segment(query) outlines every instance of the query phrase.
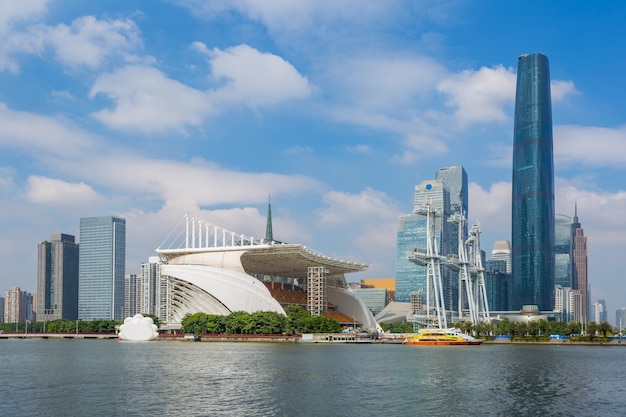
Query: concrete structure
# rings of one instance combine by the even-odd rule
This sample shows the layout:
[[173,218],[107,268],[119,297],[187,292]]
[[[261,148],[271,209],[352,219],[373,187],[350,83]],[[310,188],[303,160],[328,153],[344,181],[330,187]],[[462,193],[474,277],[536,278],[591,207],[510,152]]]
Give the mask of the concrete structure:
[[78,315],[80,320],[122,320],[124,311],[124,295],[126,224],[124,219],[112,216],[103,216],[101,217],[80,218],[80,225],[79,288],[79,308]]
[[549,66],[547,57],[539,53],[519,56],[518,63],[514,131],[512,183],[512,245],[513,293],[513,310],[521,309],[522,305],[537,305],[541,311],[552,311],[555,303],[554,262],[555,231],[553,149]]
[[52,234],[49,241],[42,242],[38,246],[37,293],[37,312],[39,321],[50,321],[60,319],[76,320],[78,316],[78,288],[79,266],[79,246],[75,241],[75,236],[67,234]]
[[361,300],[349,287],[344,274],[365,270],[367,265],[330,258],[312,251],[301,244],[288,244],[249,237],[231,232],[188,216],[185,221],[184,241],[165,242],[157,251],[162,263],[160,269],[161,275],[169,280],[171,286],[167,322],[167,328],[177,328],[186,314],[201,312],[224,315],[237,311],[255,312],[260,311],[272,311],[284,314],[283,304],[300,304],[314,314],[339,313],[348,323],[355,322],[367,330],[380,330],[373,316]]

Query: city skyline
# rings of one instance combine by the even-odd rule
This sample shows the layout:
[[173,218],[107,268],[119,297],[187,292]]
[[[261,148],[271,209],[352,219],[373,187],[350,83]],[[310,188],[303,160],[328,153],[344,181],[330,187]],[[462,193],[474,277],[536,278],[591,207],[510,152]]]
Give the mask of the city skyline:
[[0,222],[1,291],[17,285],[29,292],[36,291],[37,244],[56,231],[79,236],[79,218],[109,213],[127,219],[127,273],[136,273],[187,212],[230,230],[254,236],[265,236],[267,196],[272,194],[274,239],[287,242],[297,241],[331,257],[372,265],[351,279],[393,276],[397,217],[412,210],[412,188],[441,167],[463,165],[468,175],[469,223],[481,222],[483,248],[488,250],[495,241],[511,239],[511,183],[513,114],[517,56],[538,50],[550,58],[554,134],[555,212],[572,217],[575,201],[589,242],[588,278],[592,302],[604,298],[609,312],[626,305],[626,286],[619,275],[619,250],[626,242],[621,216],[626,208],[622,175],[626,160],[626,122],[622,109],[625,45],[609,41],[626,37],[626,5],[528,1],[515,7],[491,2],[326,2],[281,4],[247,1],[225,4],[179,0],[146,2],[113,0],[105,3],[33,0],[0,4],[0,206],[5,214]]

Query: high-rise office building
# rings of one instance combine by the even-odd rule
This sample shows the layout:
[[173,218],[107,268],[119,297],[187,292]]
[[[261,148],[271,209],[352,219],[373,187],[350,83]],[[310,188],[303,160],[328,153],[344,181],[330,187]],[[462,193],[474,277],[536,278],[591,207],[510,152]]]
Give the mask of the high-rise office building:
[[505,261],[505,270],[500,272],[502,272],[510,275],[512,273],[511,260],[511,248],[509,240],[500,240],[494,242],[491,254],[491,259],[494,261]]
[[606,302],[604,299],[598,299],[597,304],[599,304],[601,306],[601,310],[598,323],[608,321],[607,313]]
[[587,240],[577,214],[577,205],[575,205],[575,212],[574,219],[571,225],[571,231],[573,246],[573,275],[572,273],[573,288],[577,289],[582,294],[583,300],[583,309],[582,316],[585,320],[589,319],[588,312],[588,308],[589,298],[587,262],[588,255]]
[[514,128],[512,187],[512,231],[513,309],[521,309],[523,305],[537,305],[541,311],[553,311],[555,299],[554,251],[555,235],[553,148],[549,66],[547,57],[539,53],[519,56],[518,63]]
[[511,274],[506,272],[507,268],[507,261],[503,259],[498,260],[492,259],[485,262],[485,269],[484,273],[485,281],[485,285],[489,307],[491,312],[504,311],[508,311],[511,303],[510,299],[512,295],[511,286]]
[[60,319],[76,320],[78,316],[78,287],[79,265],[79,246],[75,241],[75,236],[67,234],[52,234],[49,241],[44,241],[38,245],[37,295],[37,312],[39,321],[50,321]]
[[573,273],[573,264],[572,257],[573,253],[572,224],[571,218],[565,215],[557,214],[555,217],[555,284],[564,287],[574,288],[572,277]]
[[124,311],[125,241],[126,243],[125,223],[124,219],[112,216],[81,218],[80,223],[79,280],[79,319],[86,320],[105,319],[122,320]]
[[0,322],[4,322],[4,308],[5,304],[4,301],[5,301],[4,297],[0,296]]
[[623,334],[623,331],[626,326],[626,307],[622,307],[622,308],[616,310],[616,320],[615,325],[617,326],[620,333]]
[[[397,229],[396,272],[396,301],[403,302],[411,302],[411,295],[415,296],[421,292],[423,298],[426,294],[427,268],[408,261],[408,257],[415,248],[425,249],[427,240],[427,227],[426,216],[417,213],[417,208],[431,203],[441,214],[435,218],[435,233],[438,246],[437,250],[440,255],[457,254],[458,248],[456,224],[448,222],[450,215],[462,210],[467,216],[467,175],[461,165],[438,169],[435,180],[424,181],[415,187],[413,213],[400,216]],[[455,310],[457,306],[458,292],[458,276],[456,272],[443,266],[441,273],[445,306],[447,310]]]

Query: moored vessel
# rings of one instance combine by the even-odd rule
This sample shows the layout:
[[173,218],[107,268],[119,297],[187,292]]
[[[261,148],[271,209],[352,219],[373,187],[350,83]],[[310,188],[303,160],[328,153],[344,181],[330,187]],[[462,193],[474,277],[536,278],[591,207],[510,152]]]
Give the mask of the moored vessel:
[[473,338],[473,337],[462,333],[459,329],[452,328],[448,329],[432,328],[426,328],[418,330],[418,333],[407,338],[402,343],[406,345],[479,345],[483,343],[483,340]]

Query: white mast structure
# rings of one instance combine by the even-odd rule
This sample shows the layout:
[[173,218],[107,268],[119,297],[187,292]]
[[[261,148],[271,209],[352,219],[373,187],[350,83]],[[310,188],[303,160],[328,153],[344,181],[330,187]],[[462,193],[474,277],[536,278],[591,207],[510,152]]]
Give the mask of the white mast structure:
[[[441,210],[435,208],[430,202],[415,209],[416,214],[425,215],[427,220],[427,239],[426,252],[417,251],[408,257],[410,261],[427,267],[426,298],[426,314],[428,322],[432,322],[431,314],[433,309],[436,316],[437,324],[439,328],[447,328],[447,318],[446,314],[442,282],[440,258],[436,239],[435,228],[435,217],[443,215]],[[434,299],[431,303],[430,296],[431,289],[434,295]]]
[[[458,304],[459,320],[463,319],[463,301],[467,301],[470,322],[475,325],[480,322],[490,322],[490,315],[488,305],[480,245],[480,238],[481,230],[478,224],[473,225],[466,241],[464,235],[466,220],[462,213],[456,213],[447,220],[457,225],[458,235],[458,255],[449,255],[443,259],[443,264],[459,272],[459,291]],[[441,210],[434,208],[431,203],[417,208],[414,213],[426,215],[427,221],[427,246],[425,252],[419,249],[409,256],[409,261],[427,267],[426,303],[427,309],[427,320],[431,322],[431,310],[434,308],[439,328],[447,328],[447,322],[441,274],[441,257],[438,253],[435,230],[435,216],[441,216]],[[435,296],[433,305],[431,305],[430,294],[431,289]]]

